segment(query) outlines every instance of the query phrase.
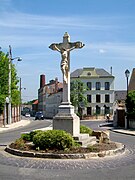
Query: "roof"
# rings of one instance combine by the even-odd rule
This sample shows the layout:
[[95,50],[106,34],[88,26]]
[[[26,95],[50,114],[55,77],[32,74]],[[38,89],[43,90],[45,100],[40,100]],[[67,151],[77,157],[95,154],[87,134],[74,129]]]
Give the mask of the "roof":
[[84,69],[76,69],[76,70],[72,72],[70,76],[73,77],[78,77],[82,74],[83,70]]
[[36,100],[32,103],[34,104],[38,104],[38,100]]
[[90,77],[88,78],[93,77],[110,77],[114,78],[114,76],[113,76],[105,70],[101,68],[88,67],[81,69],[77,69],[71,73],[71,78],[87,77]]

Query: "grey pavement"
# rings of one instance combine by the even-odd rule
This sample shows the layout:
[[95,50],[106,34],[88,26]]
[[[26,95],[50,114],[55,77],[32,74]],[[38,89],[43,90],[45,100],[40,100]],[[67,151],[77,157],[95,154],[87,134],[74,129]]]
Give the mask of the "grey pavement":
[[[5,128],[4,126],[0,127],[0,133],[3,132],[7,131],[11,129],[14,129],[19,127],[28,126],[26,125],[30,124],[31,120],[29,119],[24,119],[26,120],[21,120],[21,121],[6,125],[5,124]],[[130,135],[135,136],[135,130],[129,129],[115,128],[111,128],[110,130],[114,132],[125,134],[126,134]],[[42,130],[47,130],[50,129],[48,130],[52,129],[52,127],[48,127],[46,128],[42,128]],[[105,126],[109,125],[106,123],[105,124],[101,124],[100,127],[102,127],[102,125]]]
[[[1,128],[0,126],[0,133],[13,129],[20,128],[18,127],[23,127],[29,125],[32,121],[29,119],[21,119],[23,120],[10,124],[8,124],[4,126],[4,124]],[[49,130],[53,128],[49,126],[49,127],[39,129],[42,130]]]
[[10,130],[10,129],[14,129],[20,127],[26,126],[26,125],[30,124],[31,121],[28,119],[24,119],[26,120],[22,120],[14,123],[8,124],[7,123],[4,127],[4,124],[1,128],[0,126],[0,132],[4,132]]
[[[111,137],[113,141],[121,142],[121,143],[125,144],[126,148],[125,152],[119,155],[106,157],[102,158],[96,158],[85,160],[75,160],[71,159],[67,160],[59,159],[46,159],[30,158],[24,157],[14,156],[3,151],[4,147],[1,147],[0,154],[0,179],[7,180],[22,180],[26,179],[33,180],[31,179],[37,180],[48,179],[48,180],[52,179],[59,180],[70,180],[68,179],[79,180],[85,179],[98,180],[100,179],[105,180],[135,180],[135,172],[134,174],[135,166],[135,140],[134,136],[129,136],[123,135],[116,133],[111,132]],[[14,131],[11,131],[11,137],[14,133]],[[93,129],[97,126],[91,126]],[[4,136],[4,133],[0,135]],[[95,122],[91,122],[92,124]],[[106,127],[109,128],[111,127]]]
[[113,127],[110,128],[111,125],[113,125],[112,121],[111,123],[103,123],[98,126],[101,127],[108,127],[106,128],[114,132],[124,134],[135,136],[135,129],[127,129],[116,127],[117,128]]

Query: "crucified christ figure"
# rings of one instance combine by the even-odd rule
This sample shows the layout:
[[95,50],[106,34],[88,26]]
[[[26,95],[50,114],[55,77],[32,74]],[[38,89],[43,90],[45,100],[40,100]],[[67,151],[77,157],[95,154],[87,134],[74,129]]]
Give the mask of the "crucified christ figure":
[[51,50],[56,50],[61,53],[61,65],[60,63],[61,70],[63,74],[63,82],[67,84],[68,83],[68,79],[70,79],[69,70],[70,72],[70,51],[74,50],[73,49],[81,48],[85,45],[83,43],[79,41],[71,43],[70,41],[70,37],[67,32],[66,32],[63,37],[63,43],[54,43],[49,46],[49,48],[53,49]]
[[68,79],[69,64],[69,52],[77,47],[75,46],[71,47],[73,48],[66,49],[62,47],[60,50],[56,45],[57,44],[53,44],[53,47],[52,45],[53,50],[56,50],[61,53],[61,59],[62,57],[61,61],[61,65],[60,63],[62,74],[63,72],[63,79],[66,84]]

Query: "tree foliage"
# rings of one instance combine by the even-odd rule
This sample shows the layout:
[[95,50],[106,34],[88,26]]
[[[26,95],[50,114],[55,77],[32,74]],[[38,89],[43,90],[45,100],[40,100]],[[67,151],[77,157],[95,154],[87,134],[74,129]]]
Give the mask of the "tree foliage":
[[[9,65],[8,54],[3,53],[5,52],[0,51],[0,115],[3,111],[6,97],[8,97],[8,89],[9,85],[8,87],[9,70]],[[12,105],[16,105],[20,103],[20,92],[18,91],[18,87],[17,85],[18,81],[17,76],[17,72],[14,65],[12,63],[11,70],[11,95]]]
[[127,111],[128,115],[135,115],[135,91],[130,91],[128,94],[126,101],[126,103]]
[[78,113],[82,113],[80,112],[81,110],[83,104],[83,107],[86,107],[87,105],[87,99],[85,95],[85,93],[87,89],[87,88],[83,82],[79,80],[75,80],[71,82],[71,91],[70,96],[72,105],[78,108]]

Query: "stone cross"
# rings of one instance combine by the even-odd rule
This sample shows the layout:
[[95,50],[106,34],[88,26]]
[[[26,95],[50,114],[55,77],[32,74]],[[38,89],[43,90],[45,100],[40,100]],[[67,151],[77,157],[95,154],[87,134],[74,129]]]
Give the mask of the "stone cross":
[[68,105],[71,104],[70,99],[70,51],[74,50],[73,49],[81,48],[85,45],[83,43],[78,41],[76,42],[70,42],[70,37],[68,33],[66,32],[63,37],[63,42],[61,43],[54,43],[49,46],[52,50],[58,50],[56,51],[60,52],[61,56],[61,65],[60,63],[62,74],[63,72],[63,102],[61,103],[66,104]]

